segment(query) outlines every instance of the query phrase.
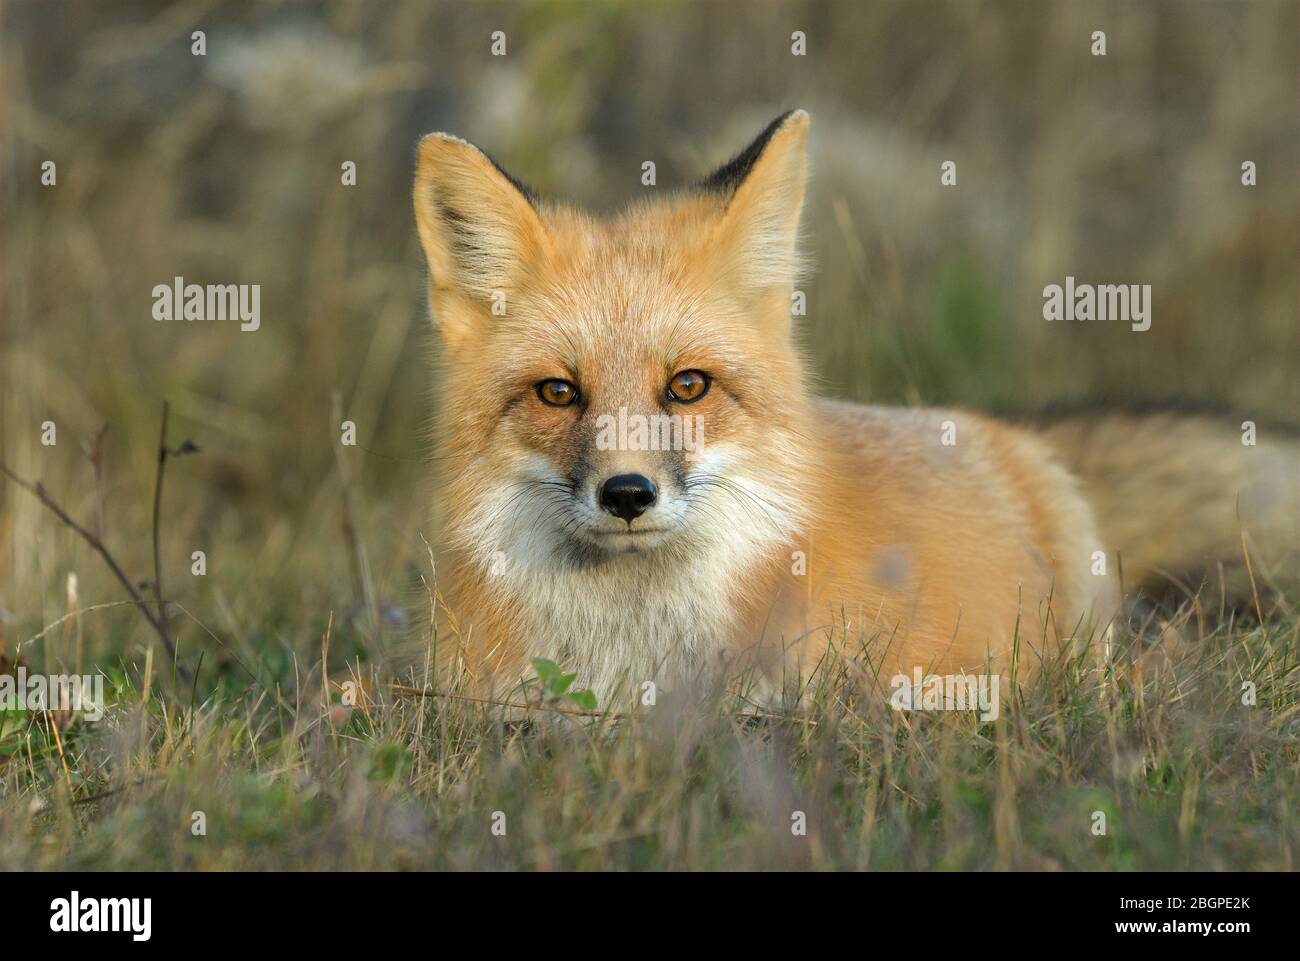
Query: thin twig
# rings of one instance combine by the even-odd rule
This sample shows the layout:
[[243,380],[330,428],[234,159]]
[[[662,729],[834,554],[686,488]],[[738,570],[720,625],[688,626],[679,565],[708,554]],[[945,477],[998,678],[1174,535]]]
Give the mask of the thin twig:
[[19,476],[0,460],[0,471],[17,485],[35,496],[66,526],[79,536],[98,553],[150,625],[163,641],[180,674],[188,679],[188,672],[177,663],[175,649],[166,632],[132,582],[124,572],[112,554],[99,538],[77,522],[50,496],[42,484],[29,482]]
[[114,601],[89,606],[70,611],[63,616],[47,625],[36,634],[19,643],[15,649],[15,658],[26,647],[41,639],[55,629],[70,620],[83,614],[105,609],[131,605],[132,601]]
[[28,482],[17,475],[4,463],[0,461],[0,471],[17,485],[35,496],[68,527],[84,540],[98,553],[138,607],[149,623],[165,642],[174,656],[170,641],[157,622],[147,604],[111,553],[99,538],[71,518],[50,496],[41,483]]
[[533,705],[422,689],[405,685],[391,684],[389,689],[399,696],[418,698],[442,698],[529,711],[541,710],[573,716],[619,719],[629,716],[623,713],[586,710],[572,710],[549,705]]
[[[225,651],[228,655],[249,677],[255,683],[270,691],[267,684],[254,673],[239,657],[232,647],[200,620],[181,602],[173,601],[173,605],[183,614],[188,617],[220,647]],[[284,701],[277,696],[278,701],[284,706]]]
[[167,427],[169,415],[169,403],[164,399],[153,503],[152,528],[152,540],[154,560],[153,590],[157,606],[157,619],[158,629],[165,645],[175,661],[175,648],[167,630],[167,617],[161,582],[160,530],[160,513],[162,488],[165,464],[168,456],[167,440]]
[[132,788],[144,786],[164,779],[164,775],[153,775],[138,779],[128,784],[105,790],[96,794],[72,801],[74,806],[86,805],[94,803]]
[[[572,716],[611,719],[625,719],[633,716],[622,712],[566,709],[549,704],[536,705],[444,692],[391,683],[388,688],[398,696],[416,698],[441,698],[528,711],[544,711]],[[809,719],[758,711],[729,711],[724,714],[735,718],[777,720],[814,726],[819,722]]]

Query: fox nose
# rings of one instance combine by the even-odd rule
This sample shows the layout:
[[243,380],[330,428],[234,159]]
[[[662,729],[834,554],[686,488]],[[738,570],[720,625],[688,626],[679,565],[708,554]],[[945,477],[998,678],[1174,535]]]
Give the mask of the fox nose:
[[602,484],[599,493],[599,503],[603,510],[630,523],[646,511],[657,499],[657,489],[653,482],[647,477],[637,474],[623,474],[611,477]]

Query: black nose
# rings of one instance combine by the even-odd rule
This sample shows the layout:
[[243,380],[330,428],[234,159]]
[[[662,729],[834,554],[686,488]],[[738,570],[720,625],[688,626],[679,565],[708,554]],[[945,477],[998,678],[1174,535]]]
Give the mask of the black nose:
[[611,477],[604,482],[599,491],[599,502],[604,511],[630,522],[643,513],[656,501],[657,491],[655,485],[649,478],[638,474],[625,474]]

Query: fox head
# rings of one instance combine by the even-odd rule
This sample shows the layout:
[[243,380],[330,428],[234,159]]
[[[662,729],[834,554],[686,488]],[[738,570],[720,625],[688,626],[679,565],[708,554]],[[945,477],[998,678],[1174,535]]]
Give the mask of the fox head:
[[429,134],[419,144],[414,204],[420,240],[428,260],[431,313],[441,340],[442,377],[438,397],[445,506],[451,541],[487,567],[497,560],[537,570],[645,563],[658,559],[688,566],[716,547],[735,565],[762,543],[788,542],[802,525],[800,487],[808,468],[801,460],[812,392],[792,338],[792,291],[800,268],[796,242],[804,189],[808,115],[795,110],[776,119],[741,153],[695,187],[661,199],[643,201],[607,220],[538,198],[475,146],[444,133]]

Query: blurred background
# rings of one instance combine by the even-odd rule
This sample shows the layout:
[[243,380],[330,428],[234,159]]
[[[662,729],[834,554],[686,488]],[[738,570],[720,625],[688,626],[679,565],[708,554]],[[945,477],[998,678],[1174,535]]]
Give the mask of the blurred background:
[[[250,2],[0,2],[0,453],[102,535],[134,578],[151,577],[150,505],[162,400],[172,403],[171,443],[191,439],[202,451],[168,465],[161,552],[183,658],[205,649],[208,666],[247,656],[273,671],[315,647],[330,615],[342,655],[374,653],[380,630],[407,631],[426,576],[428,373],[431,342],[409,195],[416,139],[442,129],[470,138],[539,192],[606,211],[642,195],[641,162],[655,160],[660,191],[692,182],[742,148],[775,114],[797,105],[812,112],[812,182],[804,223],[814,262],[804,335],[827,393],[864,401],[959,404],[1025,413],[1057,400],[1187,399],[1236,408],[1260,422],[1294,420],[1299,398],[1297,8],[1294,2],[685,2]],[[0,638],[9,651],[72,608],[122,600],[99,560],[25,491],[0,483]],[[1136,334],[1123,321],[1045,322],[1042,289],[1070,275],[1082,282],[1152,285],[1152,329]],[[261,284],[261,330],[242,334],[236,321],[154,321],[152,289],[180,275],[188,283]],[[72,621],[22,652],[35,666],[143,650],[149,628],[128,609],[112,608]],[[358,427],[358,448],[340,448],[335,402]],[[100,483],[86,453],[103,429]],[[190,576],[192,551],[207,552],[208,576]],[[940,165],[955,161],[957,186],[941,186]],[[42,422],[56,422],[57,445],[40,445]],[[1258,186],[1242,186],[1242,162],[1256,164]],[[806,56],[792,56],[792,32],[806,33]],[[205,31],[206,56],[191,53],[193,30]],[[1095,30],[1106,32],[1106,56],[1091,55]],[[506,56],[491,56],[492,35],[506,33]],[[56,163],[56,185],[41,185],[44,161]],[[340,182],[344,162],[356,163],[356,186]]]

